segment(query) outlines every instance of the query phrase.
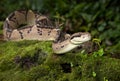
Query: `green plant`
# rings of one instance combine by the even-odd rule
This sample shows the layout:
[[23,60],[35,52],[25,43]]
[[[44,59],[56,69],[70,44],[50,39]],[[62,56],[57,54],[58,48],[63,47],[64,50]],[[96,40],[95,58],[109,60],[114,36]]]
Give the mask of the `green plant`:
[[93,53],[93,56],[95,57],[99,56],[97,57],[101,56],[99,57],[103,56],[104,52],[103,48],[100,48],[98,51]]

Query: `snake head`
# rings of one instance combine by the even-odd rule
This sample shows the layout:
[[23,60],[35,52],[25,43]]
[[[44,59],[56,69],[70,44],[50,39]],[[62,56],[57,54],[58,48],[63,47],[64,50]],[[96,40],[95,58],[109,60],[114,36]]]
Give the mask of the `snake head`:
[[73,44],[78,45],[85,42],[89,41],[91,38],[91,37],[90,33],[86,32],[79,32],[77,33],[76,33],[72,35],[71,34],[70,42]]

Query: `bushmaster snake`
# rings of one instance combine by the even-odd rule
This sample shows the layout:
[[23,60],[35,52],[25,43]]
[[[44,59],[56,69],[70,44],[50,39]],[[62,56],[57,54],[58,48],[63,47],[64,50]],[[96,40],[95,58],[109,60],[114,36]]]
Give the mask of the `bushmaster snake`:
[[61,36],[62,32],[61,32],[60,28],[53,26],[50,20],[45,16],[38,13],[34,12],[31,10],[19,10],[15,11],[8,16],[5,21],[3,27],[4,35],[4,39],[10,41],[8,40],[13,41],[28,40],[32,40],[49,41],[53,41],[52,47],[54,52],[54,53],[59,54],[65,53],[79,46],[83,43],[89,41],[91,39],[91,35],[87,32],[80,32],[72,34],[73,35],[65,34],[63,36],[64,38],[61,42]]

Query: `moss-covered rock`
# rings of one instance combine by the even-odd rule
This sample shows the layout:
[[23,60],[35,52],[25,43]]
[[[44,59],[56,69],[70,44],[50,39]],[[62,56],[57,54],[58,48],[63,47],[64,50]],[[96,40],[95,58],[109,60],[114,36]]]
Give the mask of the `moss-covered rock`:
[[[119,81],[120,77],[120,61],[119,59],[111,58],[104,56],[95,56],[94,54],[89,55],[89,56],[83,52],[79,52],[81,51],[75,53],[71,52],[62,55],[58,55],[54,54],[51,48],[51,42],[30,41],[26,41],[14,42],[8,41],[10,42],[0,42],[0,81],[108,81]],[[97,54],[97,52],[94,53]]]

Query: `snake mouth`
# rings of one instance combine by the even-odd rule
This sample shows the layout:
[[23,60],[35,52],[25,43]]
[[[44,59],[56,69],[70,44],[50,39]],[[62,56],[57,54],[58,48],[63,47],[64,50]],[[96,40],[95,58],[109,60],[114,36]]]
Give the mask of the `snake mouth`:
[[81,41],[77,40],[73,40],[76,42],[81,43],[88,41],[90,40]]
[[72,42],[78,44],[86,42],[90,40],[90,38],[85,39],[87,40],[80,40],[82,41],[78,40],[74,40],[74,42]]

